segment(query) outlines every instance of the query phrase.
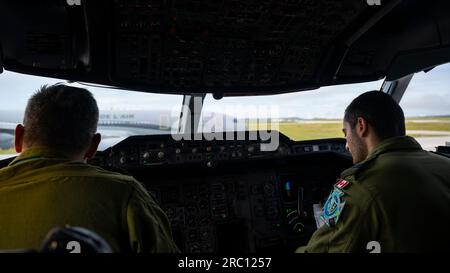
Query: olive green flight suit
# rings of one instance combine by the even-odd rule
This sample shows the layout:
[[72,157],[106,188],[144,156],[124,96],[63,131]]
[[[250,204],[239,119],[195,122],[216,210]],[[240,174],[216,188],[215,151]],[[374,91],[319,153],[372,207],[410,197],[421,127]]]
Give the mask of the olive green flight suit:
[[179,252],[178,248],[173,241],[169,222],[165,214],[141,184],[132,177],[106,171],[100,168],[80,162],[71,161],[57,154],[41,149],[31,149],[24,152],[19,156],[8,166],[0,170],[0,250],[20,249],[27,248],[38,249],[49,231],[54,227],[77,226],[89,229],[104,238],[110,245],[115,252]]
[[[323,216],[326,223],[314,233],[307,246],[298,248],[296,252],[402,252],[450,252],[450,159],[424,150],[412,137],[394,137],[383,142],[369,155],[366,160],[344,171],[341,176],[341,180],[334,186],[334,190],[324,207]],[[379,246],[373,246],[374,242]]]

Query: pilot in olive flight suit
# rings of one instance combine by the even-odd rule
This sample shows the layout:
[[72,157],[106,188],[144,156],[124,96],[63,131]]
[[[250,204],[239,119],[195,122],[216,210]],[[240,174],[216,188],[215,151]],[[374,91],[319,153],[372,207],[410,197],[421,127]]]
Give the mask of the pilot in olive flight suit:
[[[98,110],[95,100],[87,90],[61,85],[45,86],[29,100],[23,125],[18,125],[16,129],[16,151],[24,150],[14,161],[0,171],[0,250],[23,249],[39,249],[48,232],[55,227],[76,226],[86,228],[100,235],[111,247],[116,252],[179,252],[178,248],[173,241],[169,222],[165,214],[141,184],[131,177],[111,172],[86,164],[84,159],[93,157],[100,141],[100,135],[95,133],[98,116]],[[86,140],[92,140],[90,147],[81,154],[81,160],[62,152],[55,151],[55,147],[67,150],[78,147],[78,141],[75,137],[70,148],[61,133],[70,139],[68,132],[75,134],[87,126],[85,122],[93,124],[92,132]],[[47,128],[58,128],[50,132],[61,138],[53,138],[51,143],[45,143],[41,135]],[[33,134],[35,139],[27,139],[27,134]],[[74,126],[74,131],[70,131],[72,127],[68,128],[63,126]],[[36,124],[43,124],[36,131]],[[42,123],[43,118],[48,124]],[[83,134],[78,135],[83,138]]]
[[446,252],[450,251],[450,159],[424,150],[413,138],[405,136],[403,112],[399,106],[390,96],[378,91],[370,91],[356,98],[347,108],[344,120],[344,130],[347,140],[347,146],[352,154],[355,165],[343,172],[324,206],[321,218],[326,223],[314,233],[307,246],[298,248],[296,252]]

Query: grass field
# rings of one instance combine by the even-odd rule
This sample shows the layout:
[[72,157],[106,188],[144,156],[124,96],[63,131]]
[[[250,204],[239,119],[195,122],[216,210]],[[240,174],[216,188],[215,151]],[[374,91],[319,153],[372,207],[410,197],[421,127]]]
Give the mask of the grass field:
[[17,153],[15,151],[15,149],[12,149],[2,150],[0,148],[0,155],[3,154],[13,154]]
[[450,122],[411,122],[407,121],[406,126],[407,130],[411,130],[430,131],[441,131],[450,132]]
[[[283,133],[293,140],[306,140],[326,138],[340,138],[344,137],[342,131],[342,121],[334,119],[335,120],[310,120],[306,122],[283,122],[279,123],[279,131]],[[448,136],[450,133],[450,116],[446,116],[444,117],[431,117],[409,118],[406,122],[406,129],[410,131],[422,131],[420,132],[415,132],[408,134],[414,137],[437,137]],[[258,122],[250,121],[247,126],[249,130],[254,130],[258,129]],[[0,150],[0,154],[14,154],[16,150],[12,149],[7,150]],[[434,135],[424,134],[428,131],[437,131]],[[268,125],[263,123],[260,128],[265,129]],[[438,133],[442,131],[442,135]]]
[[[342,129],[342,125],[339,123],[310,123],[306,124],[296,123],[279,123],[279,131],[286,135],[290,138],[294,140],[306,140],[322,138],[326,138],[343,137]],[[249,130],[255,130],[259,127],[254,123],[249,123]]]
[[432,116],[428,117],[414,117],[406,118],[409,120],[437,120],[446,121],[450,121],[450,116]]
[[[312,120],[307,123],[283,122],[279,123],[279,131],[294,140],[306,140],[326,138],[344,137],[342,130],[342,120]],[[417,131],[439,131],[443,134],[434,134],[433,137],[444,136],[450,134],[450,117],[430,117],[428,118],[415,118],[407,119],[406,124],[406,129],[410,131],[412,130]],[[259,125],[255,122],[250,122],[247,127],[251,130],[256,130]],[[422,133],[412,133],[411,136],[416,137],[430,137],[430,135]],[[269,125],[263,125],[259,128],[264,128]]]

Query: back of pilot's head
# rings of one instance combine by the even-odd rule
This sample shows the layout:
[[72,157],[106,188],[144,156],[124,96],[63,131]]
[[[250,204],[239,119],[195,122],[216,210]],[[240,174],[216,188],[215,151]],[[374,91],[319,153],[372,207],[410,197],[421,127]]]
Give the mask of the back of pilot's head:
[[405,135],[405,119],[403,111],[397,102],[389,95],[380,91],[370,91],[360,95],[352,101],[345,111],[344,121],[348,122],[352,129],[356,126],[357,120],[360,117],[364,118],[373,129],[377,136],[381,139],[387,139],[393,137]]
[[88,148],[91,142],[92,137],[96,133],[99,114],[98,106],[92,94],[87,89],[73,87],[62,84],[56,84],[51,86],[43,85],[29,100],[25,111],[24,122],[25,131],[23,140],[27,147],[44,147],[70,155],[78,154]]

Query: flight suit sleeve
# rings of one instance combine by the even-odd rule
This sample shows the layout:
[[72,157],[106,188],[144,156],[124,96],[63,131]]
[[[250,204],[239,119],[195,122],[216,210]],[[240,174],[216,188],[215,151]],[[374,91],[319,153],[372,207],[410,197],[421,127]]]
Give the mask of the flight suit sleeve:
[[324,253],[333,252],[337,253],[346,252],[367,252],[366,247],[369,242],[376,239],[376,235],[379,224],[379,221],[377,217],[376,206],[374,199],[369,199],[360,193],[359,198],[352,198],[352,195],[346,196],[346,204],[339,220],[334,226],[330,226],[324,225],[315,232],[307,245],[299,248],[294,252],[299,253]]
[[140,253],[176,253],[180,251],[173,240],[172,234],[169,221],[166,215],[150,195],[143,187],[139,186],[132,193],[127,206],[126,215],[126,222],[128,230],[130,246],[133,252]]

